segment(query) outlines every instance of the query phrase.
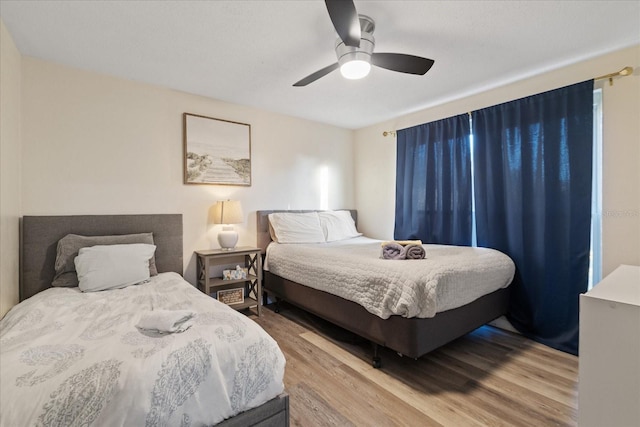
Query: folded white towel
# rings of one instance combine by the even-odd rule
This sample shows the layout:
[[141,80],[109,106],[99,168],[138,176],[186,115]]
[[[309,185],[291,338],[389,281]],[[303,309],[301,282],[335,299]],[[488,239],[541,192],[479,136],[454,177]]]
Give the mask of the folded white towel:
[[183,332],[193,325],[193,321],[191,319],[195,316],[195,312],[188,310],[156,310],[143,313],[136,327],[147,331],[156,332],[162,334]]

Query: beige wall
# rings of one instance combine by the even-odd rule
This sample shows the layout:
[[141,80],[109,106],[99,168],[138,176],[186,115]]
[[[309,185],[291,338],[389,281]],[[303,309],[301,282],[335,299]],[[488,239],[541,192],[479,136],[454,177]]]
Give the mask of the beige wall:
[[20,163],[21,155],[20,151],[21,77],[21,56],[3,22],[0,19],[0,318],[18,301],[19,225],[21,189],[20,190]]
[[[196,278],[193,250],[217,246],[216,227],[208,223],[208,210],[216,200],[230,198],[242,200],[246,222],[238,226],[241,245],[255,245],[255,213],[256,209],[356,207],[360,211],[359,226],[369,236],[387,239],[393,236],[395,169],[395,139],[381,136],[383,130],[404,128],[537,93],[614,71],[628,64],[637,67],[634,76],[616,80],[615,86],[604,87],[604,274],[621,264],[640,264],[640,136],[640,81],[637,68],[640,64],[640,47],[628,49],[412,114],[355,132],[162,88],[65,67],[20,55],[2,24],[2,110],[0,115],[2,132],[2,222],[0,306],[2,315],[17,299],[18,219],[20,215],[126,213],[183,213],[185,276],[192,284]],[[247,123],[252,125],[252,187],[195,185],[182,185],[182,112]]]
[[[241,200],[247,222],[236,226],[240,235],[239,245],[255,245],[255,211],[259,209],[292,208],[338,208],[354,206],[353,151],[351,131],[157,87],[70,68],[23,56],[22,125],[22,215],[62,214],[155,213],[183,213],[185,278],[193,284],[195,280],[194,250],[218,247],[215,237],[220,226],[208,224],[208,210],[217,200],[229,198]],[[186,112],[251,124],[252,186],[183,185],[182,116]],[[322,169],[327,171],[326,190],[322,188]],[[320,205],[324,194],[327,200],[327,206]]]
[[635,70],[633,76],[616,79],[613,86],[604,85],[603,94],[604,121],[603,188],[603,274],[607,274],[621,264],[640,264],[640,45],[566,67],[499,88],[424,110],[373,126],[358,130],[355,136],[355,153],[356,207],[359,211],[359,224],[364,233],[373,237],[388,239],[393,237],[394,218],[396,145],[394,137],[382,137],[382,131],[401,129],[463,113],[582,81],[619,70],[625,66],[633,66]]

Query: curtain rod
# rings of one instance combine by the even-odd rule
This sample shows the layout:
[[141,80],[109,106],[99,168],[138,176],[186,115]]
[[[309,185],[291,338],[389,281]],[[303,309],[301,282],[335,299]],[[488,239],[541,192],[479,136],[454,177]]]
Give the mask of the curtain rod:
[[[593,78],[596,80],[609,79],[610,86],[613,86],[613,77],[622,77],[631,75],[633,72],[633,67],[627,66],[622,69],[616,72]],[[396,136],[396,130],[392,130],[390,131],[383,131],[382,135],[385,137],[390,136]],[[471,111],[467,113],[471,116]]]
[[614,85],[613,84],[613,78],[616,77],[620,76],[622,77],[630,75],[633,73],[633,67],[629,66],[627,66],[621,70],[616,72],[597,77],[593,80],[609,79],[610,86]]

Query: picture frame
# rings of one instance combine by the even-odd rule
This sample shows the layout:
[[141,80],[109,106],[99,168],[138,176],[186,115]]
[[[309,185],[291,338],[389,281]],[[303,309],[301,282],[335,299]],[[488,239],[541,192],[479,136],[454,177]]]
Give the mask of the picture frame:
[[231,305],[244,303],[244,288],[232,288],[234,289],[221,290],[217,291],[216,295],[218,300],[219,301],[228,305]]
[[183,144],[184,184],[205,184],[251,186],[251,126],[248,124],[187,113],[183,113]]

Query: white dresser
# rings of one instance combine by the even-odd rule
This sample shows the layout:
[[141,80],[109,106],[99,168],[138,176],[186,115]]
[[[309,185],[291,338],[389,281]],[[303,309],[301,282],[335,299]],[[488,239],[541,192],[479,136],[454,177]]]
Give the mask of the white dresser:
[[579,400],[578,423],[579,427],[640,427],[640,266],[621,265],[588,292],[580,296],[579,386]]

